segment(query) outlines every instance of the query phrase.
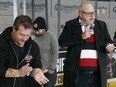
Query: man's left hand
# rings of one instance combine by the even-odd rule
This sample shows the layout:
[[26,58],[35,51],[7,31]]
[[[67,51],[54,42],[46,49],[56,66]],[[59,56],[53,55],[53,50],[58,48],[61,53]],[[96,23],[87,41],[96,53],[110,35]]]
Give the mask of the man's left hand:
[[112,52],[113,51],[115,46],[112,44],[108,43],[106,46],[106,50],[109,52]]
[[41,69],[37,68],[33,70],[32,75],[36,81],[37,82],[41,85],[45,84],[50,81],[44,76],[44,74]]

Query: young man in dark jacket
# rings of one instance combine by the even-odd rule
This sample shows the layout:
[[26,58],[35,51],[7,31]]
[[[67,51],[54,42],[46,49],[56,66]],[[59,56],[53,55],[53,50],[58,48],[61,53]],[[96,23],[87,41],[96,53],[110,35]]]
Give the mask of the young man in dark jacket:
[[32,22],[31,18],[27,16],[22,15],[17,17],[16,16],[13,27],[9,27],[7,28],[1,33],[0,38],[0,72],[0,86],[3,87],[27,87],[25,78],[30,72],[32,73],[32,77],[36,80],[39,85],[44,84],[48,82],[48,80],[44,75],[41,69],[40,53],[38,45],[30,38],[30,36],[32,29]]

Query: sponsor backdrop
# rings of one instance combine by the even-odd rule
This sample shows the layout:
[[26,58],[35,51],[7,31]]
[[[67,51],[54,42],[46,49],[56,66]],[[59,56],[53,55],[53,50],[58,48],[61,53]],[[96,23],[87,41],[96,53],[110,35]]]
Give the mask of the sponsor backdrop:
[[[34,5],[32,5],[32,0],[26,0],[26,14],[31,17],[32,17],[32,6],[34,6],[34,18],[36,18],[38,16],[46,17],[46,8],[49,10],[47,10],[48,18],[49,26],[48,26],[50,31],[54,32],[58,37],[61,32],[62,32],[65,22],[69,20],[77,17],[78,15],[78,10],[79,6],[82,1],[86,1],[86,0],[47,0],[47,7],[44,0],[34,0]],[[113,2],[105,1],[98,1],[97,4],[97,9],[96,7],[97,14],[97,18],[102,20],[106,21],[111,37],[113,37],[114,33],[114,32],[116,29],[116,2],[112,1]],[[1,33],[4,29],[5,28],[9,26],[12,26],[13,22],[13,0],[0,0],[0,31]],[[18,15],[19,15],[23,14],[23,0],[17,0],[17,5]],[[107,77],[110,78],[116,78],[116,63],[114,63],[113,66],[113,73],[112,77],[110,76]],[[63,61],[59,60],[58,61],[59,66],[62,65],[63,65],[64,58],[63,56]],[[94,6],[95,4],[95,0],[87,0],[88,1],[86,2],[91,2]],[[63,70],[59,68],[58,70]],[[60,3],[60,4],[58,3],[59,1]],[[60,7],[60,9],[57,8]],[[61,63],[59,62],[61,61]]]

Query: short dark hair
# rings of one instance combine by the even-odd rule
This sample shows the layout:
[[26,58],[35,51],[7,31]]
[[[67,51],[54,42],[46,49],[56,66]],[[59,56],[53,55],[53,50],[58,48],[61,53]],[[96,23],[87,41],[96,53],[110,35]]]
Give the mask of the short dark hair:
[[29,16],[25,15],[19,15],[21,16],[17,16],[14,22],[13,26],[15,26],[15,29],[18,30],[20,25],[21,25],[25,28],[27,29],[28,28],[33,28],[33,25],[32,20]]

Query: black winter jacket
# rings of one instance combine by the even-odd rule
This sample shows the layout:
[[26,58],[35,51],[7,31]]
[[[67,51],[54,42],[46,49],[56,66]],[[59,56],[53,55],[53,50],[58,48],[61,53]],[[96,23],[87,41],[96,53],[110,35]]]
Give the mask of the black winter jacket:
[[0,36],[0,87],[26,87],[25,82],[25,77],[27,76],[14,78],[10,77],[5,77],[6,72],[8,68],[12,68],[17,69],[21,68],[22,66],[26,64],[25,58],[26,58],[27,55],[28,57],[28,53],[31,53],[32,57],[32,61],[30,62],[30,66],[32,66],[34,68],[40,68],[42,67],[40,59],[40,54],[39,47],[30,37],[28,41],[27,40],[25,44],[25,48],[22,58],[22,59],[19,63],[17,56],[13,45],[11,41],[11,35],[12,27],[8,27],[8,28],[4,30]]

